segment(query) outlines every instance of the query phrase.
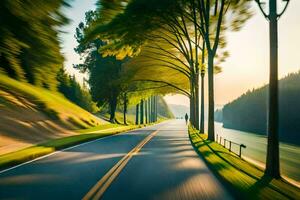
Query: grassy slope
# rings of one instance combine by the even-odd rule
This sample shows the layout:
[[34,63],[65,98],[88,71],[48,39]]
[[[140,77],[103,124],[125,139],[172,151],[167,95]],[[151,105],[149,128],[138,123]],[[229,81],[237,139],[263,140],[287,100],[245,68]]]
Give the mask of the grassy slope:
[[241,159],[237,156],[222,146],[214,142],[207,140],[207,135],[203,134],[199,134],[197,130],[189,129],[189,133],[192,143],[197,150],[203,157],[213,171],[222,180],[228,185],[239,198],[248,199],[300,199],[300,189],[293,186],[283,180],[279,180],[273,179],[269,177],[265,177],[262,170],[251,164]]
[[[0,90],[6,91],[12,93],[17,96],[26,98],[29,101],[36,105],[36,108],[51,118],[55,120],[59,120],[68,126],[73,126],[77,127],[86,128],[93,126],[99,125],[100,121],[94,116],[88,112],[76,105],[69,101],[61,94],[57,92],[49,91],[45,89],[41,88],[25,83],[20,82],[10,78],[4,75],[0,74]],[[0,96],[0,103],[4,104],[4,106],[8,106],[7,100]]]
[[[133,114],[127,114],[126,117],[127,124],[135,124],[135,115]],[[123,113],[119,112],[117,112],[116,115],[117,120],[121,123],[125,122],[124,121]]]
[[[100,120],[95,116],[69,101],[60,93],[51,91],[25,83],[17,81],[1,74],[0,75],[0,114],[4,115],[5,111],[13,115],[13,118],[6,126],[10,127],[15,126],[20,122],[29,124],[34,124],[38,122],[52,120],[54,124],[57,123],[63,124],[68,129],[74,129],[83,128],[69,134],[62,135],[58,138],[50,139],[50,140],[45,137],[43,141],[47,141],[16,151],[0,155],[0,169],[4,169],[36,158],[53,152],[62,149],[81,143],[132,129],[139,126],[125,126],[114,124],[100,124]],[[0,124],[0,132],[6,136],[12,137],[11,144],[19,137],[19,133],[13,131],[24,131],[17,128],[7,133],[6,134],[7,129]],[[24,129],[26,133],[22,134],[23,138],[21,139],[26,139],[26,135],[31,138],[34,130],[29,128],[28,129]],[[22,111],[26,111],[28,113],[32,113],[33,117],[24,117]],[[40,137],[43,133],[34,136]],[[43,132],[42,129],[37,132]]]
[[[128,113],[127,115],[126,113],[126,118],[127,124],[131,125],[135,124],[135,114]],[[115,116],[118,123],[123,124],[124,120],[124,116],[122,112],[116,111]],[[104,118],[105,118],[108,122],[110,117],[109,113],[105,113],[103,114],[103,113],[100,115]]]
[[[100,120],[95,116],[69,101],[60,93],[51,91],[25,83],[17,81],[1,74],[0,75],[0,115],[5,110],[14,115],[12,120],[6,125],[9,127],[15,126],[19,122],[26,123],[30,128],[32,123],[36,123],[35,120],[42,121],[46,121],[51,120],[55,123],[61,123],[67,127],[72,129],[83,128],[71,134],[67,134],[59,138],[50,139],[46,139],[46,141],[17,151],[0,155],[0,169],[4,169],[39,157],[53,152],[62,149],[81,143],[103,137],[130,130],[142,126],[131,125],[127,126],[114,124],[100,124]],[[35,113],[33,118],[29,118],[20,116],[24,113],[20,113],[17,111],[24,111],[25,109],[27,113]],[[134,124],[135,116],[130,114],[126,116],[129,124]],[[123,121],[123,117],[122,113],[117,113],[117,117],[121,123]],[[22,135],[32,135],[32,129],[24,129],[26,133]],[[0,132],[7,130],[0,125]],[[9,132],[7,135],[14,137],[18,134],[12,136],[13,132]],[[49,116],[45,118],[40,116],[44,115]],[[19,131],[18,127],[15,131]],[[38,132],[42,132],[38,128]]]

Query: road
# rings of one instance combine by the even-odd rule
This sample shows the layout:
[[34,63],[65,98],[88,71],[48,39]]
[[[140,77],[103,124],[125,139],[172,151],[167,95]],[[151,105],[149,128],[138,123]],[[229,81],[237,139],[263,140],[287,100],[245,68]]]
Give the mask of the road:
[[187,133],[187,129],[183,121],[177,120],[173,120],[156,125],[100,139],[71,148],[51,155],[19,167],[0,173],[0,199],[96,199],[101,197],[101,199],[137,199],[141,200],[152,199],[231,199],[231,196],[210,171],[202,159],[196,153],[190,143]]

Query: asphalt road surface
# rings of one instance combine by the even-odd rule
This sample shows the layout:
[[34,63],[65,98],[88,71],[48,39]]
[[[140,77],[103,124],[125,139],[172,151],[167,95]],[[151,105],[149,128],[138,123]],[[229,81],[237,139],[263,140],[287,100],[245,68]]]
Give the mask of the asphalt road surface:
[[210,171],[204,162],[196,153],[190,143],[187,132],[187,128],[183,120],[173,120],[156,125],[100,139],[76,146],[10,170],[4,172],[0,172],[0,199],[107,199],[105,200],[124,199],[128,200],[167,199],[173,200],[182,199],[232,199],[231,196]]

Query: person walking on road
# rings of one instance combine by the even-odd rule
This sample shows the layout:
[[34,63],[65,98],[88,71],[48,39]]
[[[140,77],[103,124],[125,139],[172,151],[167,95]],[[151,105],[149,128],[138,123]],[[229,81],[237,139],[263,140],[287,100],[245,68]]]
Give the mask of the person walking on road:
[[185,117],[186,125],[188,122],[188,114],[186,112]]

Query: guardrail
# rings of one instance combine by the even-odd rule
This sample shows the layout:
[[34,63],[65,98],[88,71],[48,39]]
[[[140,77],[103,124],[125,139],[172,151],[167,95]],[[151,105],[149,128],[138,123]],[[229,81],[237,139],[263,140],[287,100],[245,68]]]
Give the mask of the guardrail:
[[[240,157],[241,157],[242,153],[242,148],[246,148],[246,145],[237,143],[229,140],[216,134],[216,142],[223,146],[223,147],[228,149],[229,151],[234,153]],[[239,151],[237,152],[232,151],[232,145],[236,145],[239,146]],[[226,148],[226,143],[227,144],[230,144],[228,145],[227,146]],[[223,140],[223,145],[222,142],[222,138]]]

